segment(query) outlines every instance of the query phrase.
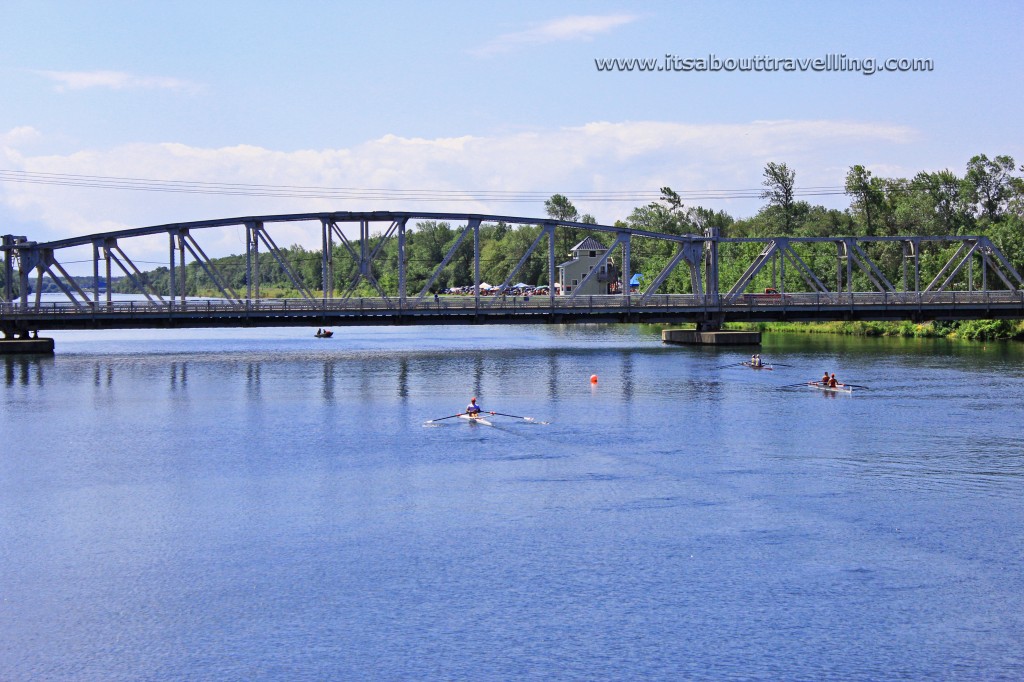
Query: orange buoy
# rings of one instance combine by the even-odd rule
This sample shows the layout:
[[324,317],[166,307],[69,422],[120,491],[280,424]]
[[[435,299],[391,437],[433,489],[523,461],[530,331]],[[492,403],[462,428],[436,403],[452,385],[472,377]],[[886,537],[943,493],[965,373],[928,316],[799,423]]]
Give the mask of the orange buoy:
[[595,375],[591,375],[590,379],[590,383],[593,384],[597,384],[598,382],[598,377],[595,373]]

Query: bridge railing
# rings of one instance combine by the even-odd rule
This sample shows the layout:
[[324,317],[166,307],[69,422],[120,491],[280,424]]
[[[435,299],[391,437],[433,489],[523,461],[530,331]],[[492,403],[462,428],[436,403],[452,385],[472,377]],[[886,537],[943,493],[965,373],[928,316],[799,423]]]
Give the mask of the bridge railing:
[[809,306],[824,307],[847,306],[945,306],[1024,303],[1024,291],[1020,290],[988,291],[897,292],[858,292],[852,293],[834,292],[769,294],[746,294],[724,303],[722,307],[728,309],[751,307],[796,308]]
[[0,317],[41,318],[80,316],[137,316],[254,314],[258,315],[349,314],[392,314],[409,313],[434,315],[474,313],[512,315],[518,312],[527,314],[545,311],[600,312],[687,309],[714,312],[740,312],[747,310],[801,311],[806,309],[949,307],[992,305],[1024,305],[1024,290],[1001,291],[985,291],[814,293],[754,294],[727,299],[719,296],[679,294],[653,295],[643,301],[639,296],[627,298],[617,295],[567,297],[531,296],[481,297],[479,305],[473,296],[443,296],[438,299],[408,300],[402,305],[398,299],[375,297],[339,299],[264,299],[245,301],[222,299],[189,299],[185,301],[90,301],[30,302],[25,308],[18,301],[0,303]]

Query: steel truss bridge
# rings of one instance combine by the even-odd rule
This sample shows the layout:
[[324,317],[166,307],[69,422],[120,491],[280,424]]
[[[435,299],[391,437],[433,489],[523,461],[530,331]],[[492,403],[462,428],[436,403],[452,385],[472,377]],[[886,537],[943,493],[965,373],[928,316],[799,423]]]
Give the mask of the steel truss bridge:
[[[56,329],[299,326],[609,322],[696,322],[700,328],[715,328],[728,321],[901,320],[1024,318],[1024,280],[997,247],[984,236],[804,237],[724,238],[713,228],[700,235],[676,235],[612,226],[498,215],[398,212],[332,212],[230,218],[128,229],[48,242],[34,242],[23,236],[3,235],[4,282],[0,308],[0,329],[7,338]],[[503,223],[512,226],[539,226],[539,233],[498,287],[507,289],[530,259],[546,256],[548,293],[541,296],[494,296],[481,293],[481,225]],[[624,285],[621,294],[594,296],[576,294],[612,257],[621,269],[621,282],[630,282],[631,248],[647,239],[669,244],[672,254],[662,270],[636,292]],[[556,234],[572,228],[612,240],[607,252],[570,294],[556,294]],[[410,290],[405,240],[418,221],[443,221],[455,225],[456,239],[419,288]],[[322,281],[320,292],[312,291],[271,235],[287,223],[308,223],[320,232]],[[245,291],[235,289],[200,244],[241,227],[245,235]],[[473,248],[471,295],[434,297],[435,283],[464,243]],[[166,238],[170,291],[156,292],[130,254],[158,238]],[[292,300],[260,297],[260,258],[273,258],[301,296]],[[185,269],[189,259],[199,266],[222,297],[215,299],[187,297]],[[83,288],[67,271],[73,254],[91,248],[92,286]],[[126,276],[144,296],[139,301],[114,301],[109,286],[112,276]],[[355,264],[344,291],[335,291],[335,253],[347,252]],[[676,270],[686,271],[687,294],[663,293],[663,284]],[[743,273],[735,282],[722,282],[719,264],[742,257]],[[45,276],[65,295],[59,302],[41,301]],[[397,244],[397,263],[385,263],[381,255],[389,241]],[[388,292],[380,283],[382,271],[397,280],[397,291]],[[360,283],[371,287],[378,296],[355,296]],[[887,250],[892,255],[884,265],[869,253]],[[752,290],[769,279],[776,291]],[[870,289],[854,291],[855,276]]]

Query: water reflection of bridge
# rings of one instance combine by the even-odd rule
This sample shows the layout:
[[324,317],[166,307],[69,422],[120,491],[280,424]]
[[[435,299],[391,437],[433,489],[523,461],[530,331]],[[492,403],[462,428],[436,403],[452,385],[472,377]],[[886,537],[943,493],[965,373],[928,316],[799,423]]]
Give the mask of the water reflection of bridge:
[[[191,392],[200,397],[207,393],[206,383],[224,381],[237,383],[236,390],[250,402],[272,401],[280,398],[282,376],[292,377],[288,381],[303,384],[303,395],[317,395],[327,402],[354,398],[368,403],[383,393],[408,403],[411,392],[424,392],[424,378],[450,373],[469,385],[469,392],[479,395],[495,389],[487,383],[489,378],[506,376],[521,384],[524,376],[543,368],[546,380],[537,384],[536,396],[556,401],[563,393],[579,391],[579,385],[568,386],[558,378],[563,377],[558,364],[599,354],[603,371],[616,375],[618,380],[601,390],[620,392],[627,401],[634,396],[634,359],[648,351],[625,347],[609,351],[598,348],[535,348],[500,351],[461,349],[458,353],[428,354],[403,350],[375,356],[371,361],[358,354],[293,355],[291,360],[300,371],[281,374],[282,360],[259,348],[258,341],[253,345],[258,349],[223,361],[240,372],[221,372],[218,361],[200,356],[178,357],[168,360],[158,356],[143,364],[127,362],[124,355],[114,354],[90,358],[82,354],[70,364],[61,365],[66,376],[59,376],[53,357],[48,355],[10,355],[0,357],[0,367],[5,387],[41,388],[70,379],[82,387],[91,386],[100,395],[108,393],[125,380],[130,383],[141,374],[153,389],[164,386],[169,396],[183,396]],[[451,366],[441,372],[437,369],[446,363]]]
[[[35,242],[14,234],[3,236],[4,274],[0,327],[7,337],[47,329],[138,328],[615,322],[693,322],[709,328],[727,321],[816,320],[914,320],[1024,317],[1024,281],[998,248],[985,237],[900,236],[896,237],[723,238],[713,229],[701,235],[666,234],[620,227],[478,214],[374,212],[370,213],[318,213],[234,218],[129,229],[49,242]],[[511,226],[535,226],[536,236],[498,287],[508,288],[529,261],[544,260],[548,293],[536,297],[482,294],[480,226],[502,222]],[[610,237],[612,245],[570,295],[556,295],[556,235],[565,229]],[[620,264],[622,281],[630,281],[631,250],[654,243],[664,255],[662,269],[637,290],[602,296],[576,295],[610,257]],[[425,270],[420,263],[417,289],[410,289],[405,236],[424,220],[457,222],[454,240],[443,257]],[[319,254],[320,289],[316,292],[270,235],[284,225],[313,226],[323,247]],[[245,234],[244,292],[237,289],[201,246],[198,235],[215,242],[219,231],[241,228]],[[142,272],[130,254],[152,244],[153,237],[167,238],[169,284],[159,292]],[[459,252],[466,254],[472,243],[472,295],[434,297],[435,284]],[[290,299],[267,299],[260,295],[260,258],[272,258],[300,296]],[[188,257],[201,269],[209,285],[221,294],[215,301],[187,297],[185,272]],[[103,284],[116,275],[128,278],[145,300],[120,303]],[[68,273],[68,265],[84,251],[91,251],[92,285],[87,289]],[[341,255],[353,264],[340,293],[335,291],[335,268]],[[65,297],[59,302],[44,303],[40,296],[45,276]],[[376,296],[356,296],[360,284]],[[742,274],[726,282],[723,270]],[[382,256],[390,243],[395,257]]]

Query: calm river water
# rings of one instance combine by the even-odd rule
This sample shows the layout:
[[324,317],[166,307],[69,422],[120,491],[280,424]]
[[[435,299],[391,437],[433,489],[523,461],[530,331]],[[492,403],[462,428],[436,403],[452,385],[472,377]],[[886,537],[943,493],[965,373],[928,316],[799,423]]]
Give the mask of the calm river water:
[[[979,679],[1024,679],[1024,353],[1021,346],[774,335],[765,338],[763,358],[792,366],[768,371],[718,367],[747,358],[751,351],[663,346],[658,329],[632,326],[337,328],[331,340],[314,339],[309,329],[56,334],[57,356],[44,359],[5,359],[0,421],[0,680],[60,680]],[[495,415],[493,429],[456,419],[424,423],[462,411],[473,394],[487,410],[534,417],[545,425]],[[824,370],[871,389],[841,396],[782,385],[818,378]]]

